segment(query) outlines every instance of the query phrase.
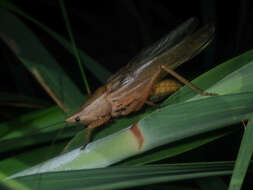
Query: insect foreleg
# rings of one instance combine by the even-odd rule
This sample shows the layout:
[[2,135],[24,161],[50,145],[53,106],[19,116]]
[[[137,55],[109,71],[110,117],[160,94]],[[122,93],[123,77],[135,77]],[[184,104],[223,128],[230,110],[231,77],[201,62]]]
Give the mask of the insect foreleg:
[[89,124],[87,128],[87,132],[84,146],[80,149],[84,149],[88,143],[89,143],[92,130],[97,127],[101,126],[105,123],[110,120],[111,116],[109,115],[107,115]]

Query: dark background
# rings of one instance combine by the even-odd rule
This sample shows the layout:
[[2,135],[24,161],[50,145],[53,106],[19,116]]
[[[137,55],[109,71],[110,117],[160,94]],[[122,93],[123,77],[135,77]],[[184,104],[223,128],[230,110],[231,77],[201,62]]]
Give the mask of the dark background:
[[[88,1],[69,1],[65,0],[65,4],[69,17],[74,37],[79,48],[81,49],[113,73],[124,65],[143,48],[153,43],[178,25],[190,17],[198,17],[201,26],[205,23],[212,22],[216,24],[216,36],[215,40],[209,48],[202,54],[188,63],[179,68],[179,72],[187,78],[191,79],[217,65],[252,48],[253,40],[252,34],[253,32],[252,22],[253,18],[252,11],[252,4],[250,0],[226,1],[199,0],[189,1],[178,0],[174,1],[154,0],[125,0],[103,1],[98,0]],[[0,52],[1,70],[0,74],[1,80],[1,91],[27,95],[31,96],[47,98],[51,101],[31,76],[15,58],[4,44],[1,41]],[[36,19],[60,34],[69,39],[65,23],[60,6],[58,1],[46,0],[28,1],[14,0],[12,2]],[[69,75],[82,90],[85,93],[80,73],[76,59],[71,55],[45,32],[27,20],[21,18],[37,35],[43,44],[64,68]],[[86,72],[92,91],[94,91],[101,84],[91,73]]]

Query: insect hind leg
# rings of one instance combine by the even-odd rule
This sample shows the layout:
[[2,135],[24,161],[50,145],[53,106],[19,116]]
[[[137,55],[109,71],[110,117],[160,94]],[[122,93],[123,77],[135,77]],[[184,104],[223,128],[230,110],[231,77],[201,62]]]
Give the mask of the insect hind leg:
[[177,79],[181,82],[189,87],[199,94],[205,96],[215,96],[219,95],[215,93],[209,93],[205,92],[193,84],[189,81],[187,80],[183,77],[171,69],[164,65],[162,65],[161,68]]

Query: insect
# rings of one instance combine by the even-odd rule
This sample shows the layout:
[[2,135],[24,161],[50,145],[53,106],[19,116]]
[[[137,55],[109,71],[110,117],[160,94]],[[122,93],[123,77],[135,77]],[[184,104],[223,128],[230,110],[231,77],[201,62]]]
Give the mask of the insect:
[[[213,39],[215,29],[212,24],[208,24],[197,30],[197,20],[193,18],[190,18],[171,32],[148,48],[143,50],[124,67],[108,79],[107,83],[103,86],[97,89],[91,98],[81,106],[82,107],[65,120],[66,122],[75,123],[81,123],[88,126],[84,148],[90,140],[91,132],[94,128],[101,126],[112,118],[127,115],[142,108],[144,104],[155,105],[150,96],[155,91],[154,89],[167,74],[170,74],[181,82],[187,85],[200,94],[205,95],[216,95],[214,94],[206,93],[193,85],[174,71],[172,71],[186,61],[192,58],[202,51]],[[173,88],[166,88],[168,92],[164,93],[170,93],[180,87],[180,85],[175,85],[175,82],[168,82],[167,85]]]

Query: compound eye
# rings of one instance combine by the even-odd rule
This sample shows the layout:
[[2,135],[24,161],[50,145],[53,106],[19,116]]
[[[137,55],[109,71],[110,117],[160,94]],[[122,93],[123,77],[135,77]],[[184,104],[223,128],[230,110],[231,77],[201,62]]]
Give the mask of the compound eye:
[[75,119],[76,122],[80,122],[80,117],[78,115]]

